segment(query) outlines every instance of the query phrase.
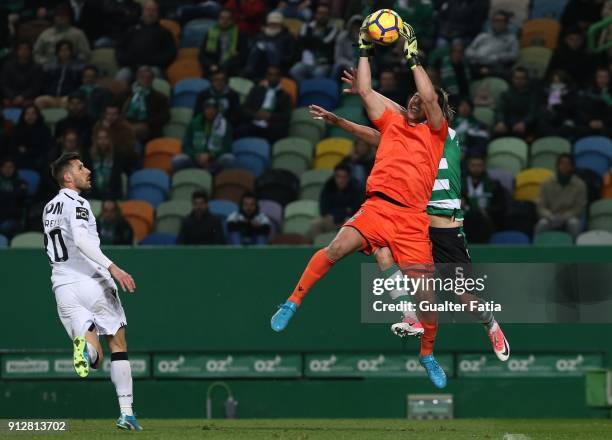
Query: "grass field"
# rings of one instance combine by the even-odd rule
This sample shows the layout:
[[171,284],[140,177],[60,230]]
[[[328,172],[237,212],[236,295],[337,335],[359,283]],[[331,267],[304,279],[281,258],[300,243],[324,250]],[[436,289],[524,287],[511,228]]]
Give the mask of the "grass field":
[[567,439],[576,440],[583,439],[587,440],[612,439],[612,420],[552,420],[532,419],[528,420],[496,419],[467,419],[444,421],[413,421],[393,419],[308,419],[291,420],[287,419],[269,420],[216,420],[212,421],[192,419],[185,420],[169,419],[141,419],[144,431],[137,434],[117,430],[112,420],[70,420],[69,432],[51,435],[0,432],[0,438],[29,438],[56,437],[60,439],[84,439],[91,440],[114,439],[134,434],[140,439],[235,439],[290,440],[325,439],[333,440],[390,439],[440,440],[485,439],[515,440],[542,439],[558,440]]

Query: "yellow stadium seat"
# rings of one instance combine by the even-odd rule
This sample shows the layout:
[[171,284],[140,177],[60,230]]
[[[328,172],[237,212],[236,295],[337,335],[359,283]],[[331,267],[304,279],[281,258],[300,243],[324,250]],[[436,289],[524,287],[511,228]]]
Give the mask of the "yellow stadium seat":
[[314,169],[333,169],[343,158],[349,154],[353,144],[351,140],[343,138],[337,138],[328,138],[323,140],[316,145],[315,152]]
[[551,171],[543,168],[529,168],[517,174],[514,195],[515,200],[536,202],[540,193],[540,185],[555,174]]

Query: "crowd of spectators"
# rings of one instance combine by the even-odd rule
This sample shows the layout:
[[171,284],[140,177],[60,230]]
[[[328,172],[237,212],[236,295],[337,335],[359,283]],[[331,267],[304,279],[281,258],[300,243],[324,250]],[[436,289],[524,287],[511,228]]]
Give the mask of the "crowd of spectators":
[[[465,224],[471,242],[487,242],[493,232],[511,228],[512,195],[487,169],[487,144],[498,137],[513,136],[530,143],[543,136],[561,136],[572,142],[587,135],[611,136],[612,99],[609,92],[612,60],[607,52],[593,53],[586,48],[586,29],[612,11],[609,0],[568,0],[559,15],[560,33],[546,71],[539,75],[520,64],[520,29],[522,22],[510,11],[496,8],[496,0],[393,0],[383,1],[317,0],[225,0],[200,2],[113,0],[8,0],[0,5],[0,92],[4,109],[20,109],[18,120],[0,116],[0,233],[10,238],[20,232],[33,229],[41,206],[57,190],[48,174],[48,163],[63,152],[78,151],[94,175],[90,197],[105,200],[99,221],[102,243],[126,244],[134,239],[116,201],[126,198],[123,179],[143,166],[144,147],[151,140],[163,136],[163,127],[171,120],[171,99],[153,85],[177,59],[180,44],[165,20],[184,25],[195,18],[213,20],[198,45],[202,75],[211,85],[198,95],[182,143],[182,152],[172,159],[172,172],[195,167],[214,173],[231,168],[236,160],[230,148],[235,139],[260,136],[271,144],[289,135],[289,121],[295,105],[281,80],[291,77],[298,85],[309,78],[327,78],[339,82],[342,71],[357,64],[355,44],[363,16],[386,6],[399,12],[416,30],[424,63],[433,81],[448,90],[457,113],[452,125],[463,149]],[[210,194],[195,192],[192,199],[193,211],[182,222],[177,244],[265,244],[271,235],[270,219],[259,211],[257,195],[247,192],[224,226],[208,209]],[[320,195],[320,216],[313,221],[309,236],[336,230],[358,207],[363,198],[364,183],[372,167],[375,149],[356,139],[350,153],[338,163]],[[561,155],[553,176],[543,186],[531,232],[563,228],[575,236],[582,230],[588,190],[574,169],[574,157]],[[372,64],[378,92],[403,105],[415,87],[400,44],[376,49]],[[113,48],[118,69],[111,78],[92,57],[96,49]],[[510,86],[496,97],[485,87],[474,89],[478,79],[503,78]],[[41,176],[38,190],[31,194],[17,172],[21,169],[35,170]],[[255,85],[243,98],[228,85],[230,76],[250,79]],[[66,109],[63,117],[51,124],[42,117],[45,109]],[[487,123],[475,115],[476,108],[490,108],[493,119]]]

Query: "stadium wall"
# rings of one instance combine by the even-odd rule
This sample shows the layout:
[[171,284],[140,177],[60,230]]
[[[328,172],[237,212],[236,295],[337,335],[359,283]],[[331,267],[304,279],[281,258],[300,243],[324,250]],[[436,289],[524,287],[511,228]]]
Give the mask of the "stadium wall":
[[[310,247],[269,248],[108,248],[108,255],[133,274],[139,287],[136,295],[122,295],[128,318],[128,339],[130,352],[147,360],[148,366],[136,383],[136,408],[146,417],[203,417],[206,391],[215,377],[227,381],[239,402],[239,417],[404,417],[407,393],[434,392],[426,378],[363,373],[360,377],[323,376],[309,372],[309,360],[318,355],[350,359],[384,354],[390,361],[405,362],[403,357],[418,352],[417,341],[403,342],[391,336],[386,325],[360,325],[359,286],[359,264],[371,261],[360,254],[339,263],[304,303],[303,310],[284,334],[272,333],[268,319],[293,286],[298,275],[313,251]],[[6,369],[6,359],[65,355],[69,343],[57,316],[49,279],[50,270],[42,250],[9,250],[0,252],[0,270],[3,280],[0,331],[0,357],[3,367],[0,383],[0,417],[70,416],[75,417],[114,417],[112,384],[105,380],[92,380],[82,383],[63,374],[15,375]],[[571,374],[550,370],[551,374],[519,373],[500,378],[490,371],[474,374],[462,367],[489,353],[488,341],[479,325],[442,325],[437,345],[438,352],[445,355],[452,371],[448,391],[455,395],[456,417],[606,417],[606,410],[586,407],[584,400],[584,377],[579,371]],[[612,324],[608,324],[552,325],[508,325],[504,327],[515,357],[523,363],[565,362],[578,357],[599,366],[612,367]],[[222,375],[170,374],[160,370],[162,360],[204,355],[235,358],[255,356],[289,359],[287,374],[255,374],[239,379]],[[611,248],[472,247],[474,261],[517,263],[517,277],[523,262],[609,262],[612,256]],[[165,401],[176,402],[171,406],[160,404]],[[221,395],[215,399],[219,411]]]

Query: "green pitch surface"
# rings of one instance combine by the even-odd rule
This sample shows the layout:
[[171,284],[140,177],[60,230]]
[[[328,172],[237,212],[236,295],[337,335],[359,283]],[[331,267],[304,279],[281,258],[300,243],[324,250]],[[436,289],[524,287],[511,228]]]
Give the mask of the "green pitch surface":
[[612,420],[593,419],[589,420],[552,420],[468,419],[445,421],[414,421],[391,419],[307,419],[291,420],[287,419],[269,420],[213,420],[141,419],[144,432],[134,433],[117,430],[113,420],[70,420],[68,432],[54,435],[0,432],[0,439],[53,437],[60,439],[85,439],[90,440],[123,438],[133,435],[140,440],[147,439],[197,439],[292,440],[325,439],[333,440],[348,439],[352,440],[371,439],[399,439],[432,440],[451,439],[455,440],[470,439],[529,440],[542,439],[558,440],[567,439],[585,439],[591,440],[612,438]]

